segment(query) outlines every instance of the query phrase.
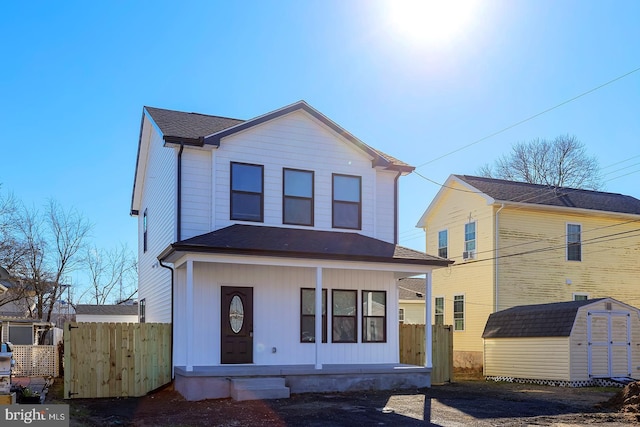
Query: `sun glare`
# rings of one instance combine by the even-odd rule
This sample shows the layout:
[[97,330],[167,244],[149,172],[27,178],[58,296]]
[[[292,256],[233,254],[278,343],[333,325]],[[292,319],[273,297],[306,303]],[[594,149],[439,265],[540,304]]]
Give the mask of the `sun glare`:
[[414,42],[435,45],[447,44],[451,42],[468,28],[476,10],[477,0],[390,0],[388,4],[388,11],[391,24],[395,31]]

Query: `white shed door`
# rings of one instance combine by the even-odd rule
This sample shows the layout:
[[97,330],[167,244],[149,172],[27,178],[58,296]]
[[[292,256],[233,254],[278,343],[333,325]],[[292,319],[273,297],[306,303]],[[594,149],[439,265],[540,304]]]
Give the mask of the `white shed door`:
[[589,377],[596,378],[629,377],[631,372],[631,347],[630,314],[625,312],[591,311],[587,315],[588,361]]

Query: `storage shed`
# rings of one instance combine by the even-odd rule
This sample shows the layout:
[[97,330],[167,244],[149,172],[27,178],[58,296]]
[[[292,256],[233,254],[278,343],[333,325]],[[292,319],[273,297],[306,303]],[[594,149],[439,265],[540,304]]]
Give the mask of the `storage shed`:
[[484,340],[484,375],[490,379],[542,383],[574,387],[605,384],[612,378],[640,378],[640,310],[611,298],[596,299],[513,307],[490,315],[482,336]]
[[138,323],[138,305],[123,305],[76,305],[76,322],[115,322]]

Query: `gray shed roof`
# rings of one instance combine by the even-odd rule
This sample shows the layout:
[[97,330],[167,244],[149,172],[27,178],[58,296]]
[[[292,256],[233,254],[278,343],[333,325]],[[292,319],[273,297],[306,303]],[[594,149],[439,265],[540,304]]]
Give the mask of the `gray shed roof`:
[[399,295],[399,300],[419,300],[424,301],[424,297],[426,290],[426,278],[406,278],[398,281]]
[[488,319],[482,337],[485,338],[545,337],[563,337],[570,336],[578,309],[606,298],[533,305],[517,306],[491,314]]
[[76,305],[76,314],[85,315],[138,315],[138,305]]
[[620,194],[561,187],[556,188],[544,185],[465,175],[454,175],[459,179],[475,188],[497,201],[533,204],[558,207],[583,209],[640,215],[640,200],[633,197]]
[[218,230],[171,244],[158,258],[163,259],[176,252],[225,253],[250,255],[281,256],[296,258],[305,258],[356,261],[403,263],[423,265],[446,266],[454,262],[449,260],[355,233],[261,226],[235,224]]

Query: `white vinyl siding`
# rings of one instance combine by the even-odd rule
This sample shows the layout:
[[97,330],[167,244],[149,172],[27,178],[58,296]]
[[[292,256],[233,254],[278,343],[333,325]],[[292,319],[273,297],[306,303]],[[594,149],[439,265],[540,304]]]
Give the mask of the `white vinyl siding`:
[[[184,319],[191,315],[194,327],[193,334],[192,363],[197,366],[220,365],[219,345],[220,337],[220,286],[246,286],[254,288],[254,364],[261,365],[313,364],[315,360],[315,346],[300,342],[300,288],[315,288],[315,268],[306,268],[194,263],[194,308],[192,312],[185,311],[185,268],[178,268],[176,274],[176,318]],[[361,317],[360,312],[357,318],[358,343],[327,343],[322,345],[320,357],[322,363],[330,364],[355,363],[399,363],[397,318],[387,316],[387,343],[361,343]],[[323,269],[323,288],[327,289],[329,301],[332,289],[352,289],[358,291],[358,302],[362,290],[375,290],[395,292],[395,281],[393,273],[335,269]],[[175,366],[185,366],[186,348],[186,330],[175,330]],[[398,313],[398,307],[396,302],[388,301],[388,313]],[[327,330],[331,331],[331,318],[329,314]]]
[[[175,148],[165,147],[164,142],[150,122],[145,117],[143,138],[148,138],[149,147],[143,179],[144,183],[138,182],[137,185],[144,185],[141,200],[141,212],[138,217],[139,240],[138,244],[139,298],[145,298],[147,303],[147,322],[157,322],[166,323],[171,322],[171,278],[170,271],[159,266],[157,256],[171,243],[176,240],[176,172],[177,152]],[[147,211],[147,252],[143,250],[143,211]]]
[[185,149],[182,156],[182,220],[181,239],[187,239],[210,231],[212,209],[211,198],[212,173],[211,162],[211,153],[207,151]]
[[[282,226],[282,169],[287,168],[314,171],[314,229],[323,230],[342,231],[332,228],[332,174],[362,176],[362,221],[361,234],[393,242],[395,224],[387,219],[393,217],[394,203],[380,203],[393,200],[393,175],[388,172],[378,172],[371,167],[371,160],[351,143],[341,139],[303,112],[295,112],[223,139],[214,157],[214,182],[215,230],[238,222],[229,220],[229,202],[230,162],[239,162],[264,165],[264,226]],[[383,183],[375,193],[379,181]],[[382,221],[375,216],[382,216]]]

